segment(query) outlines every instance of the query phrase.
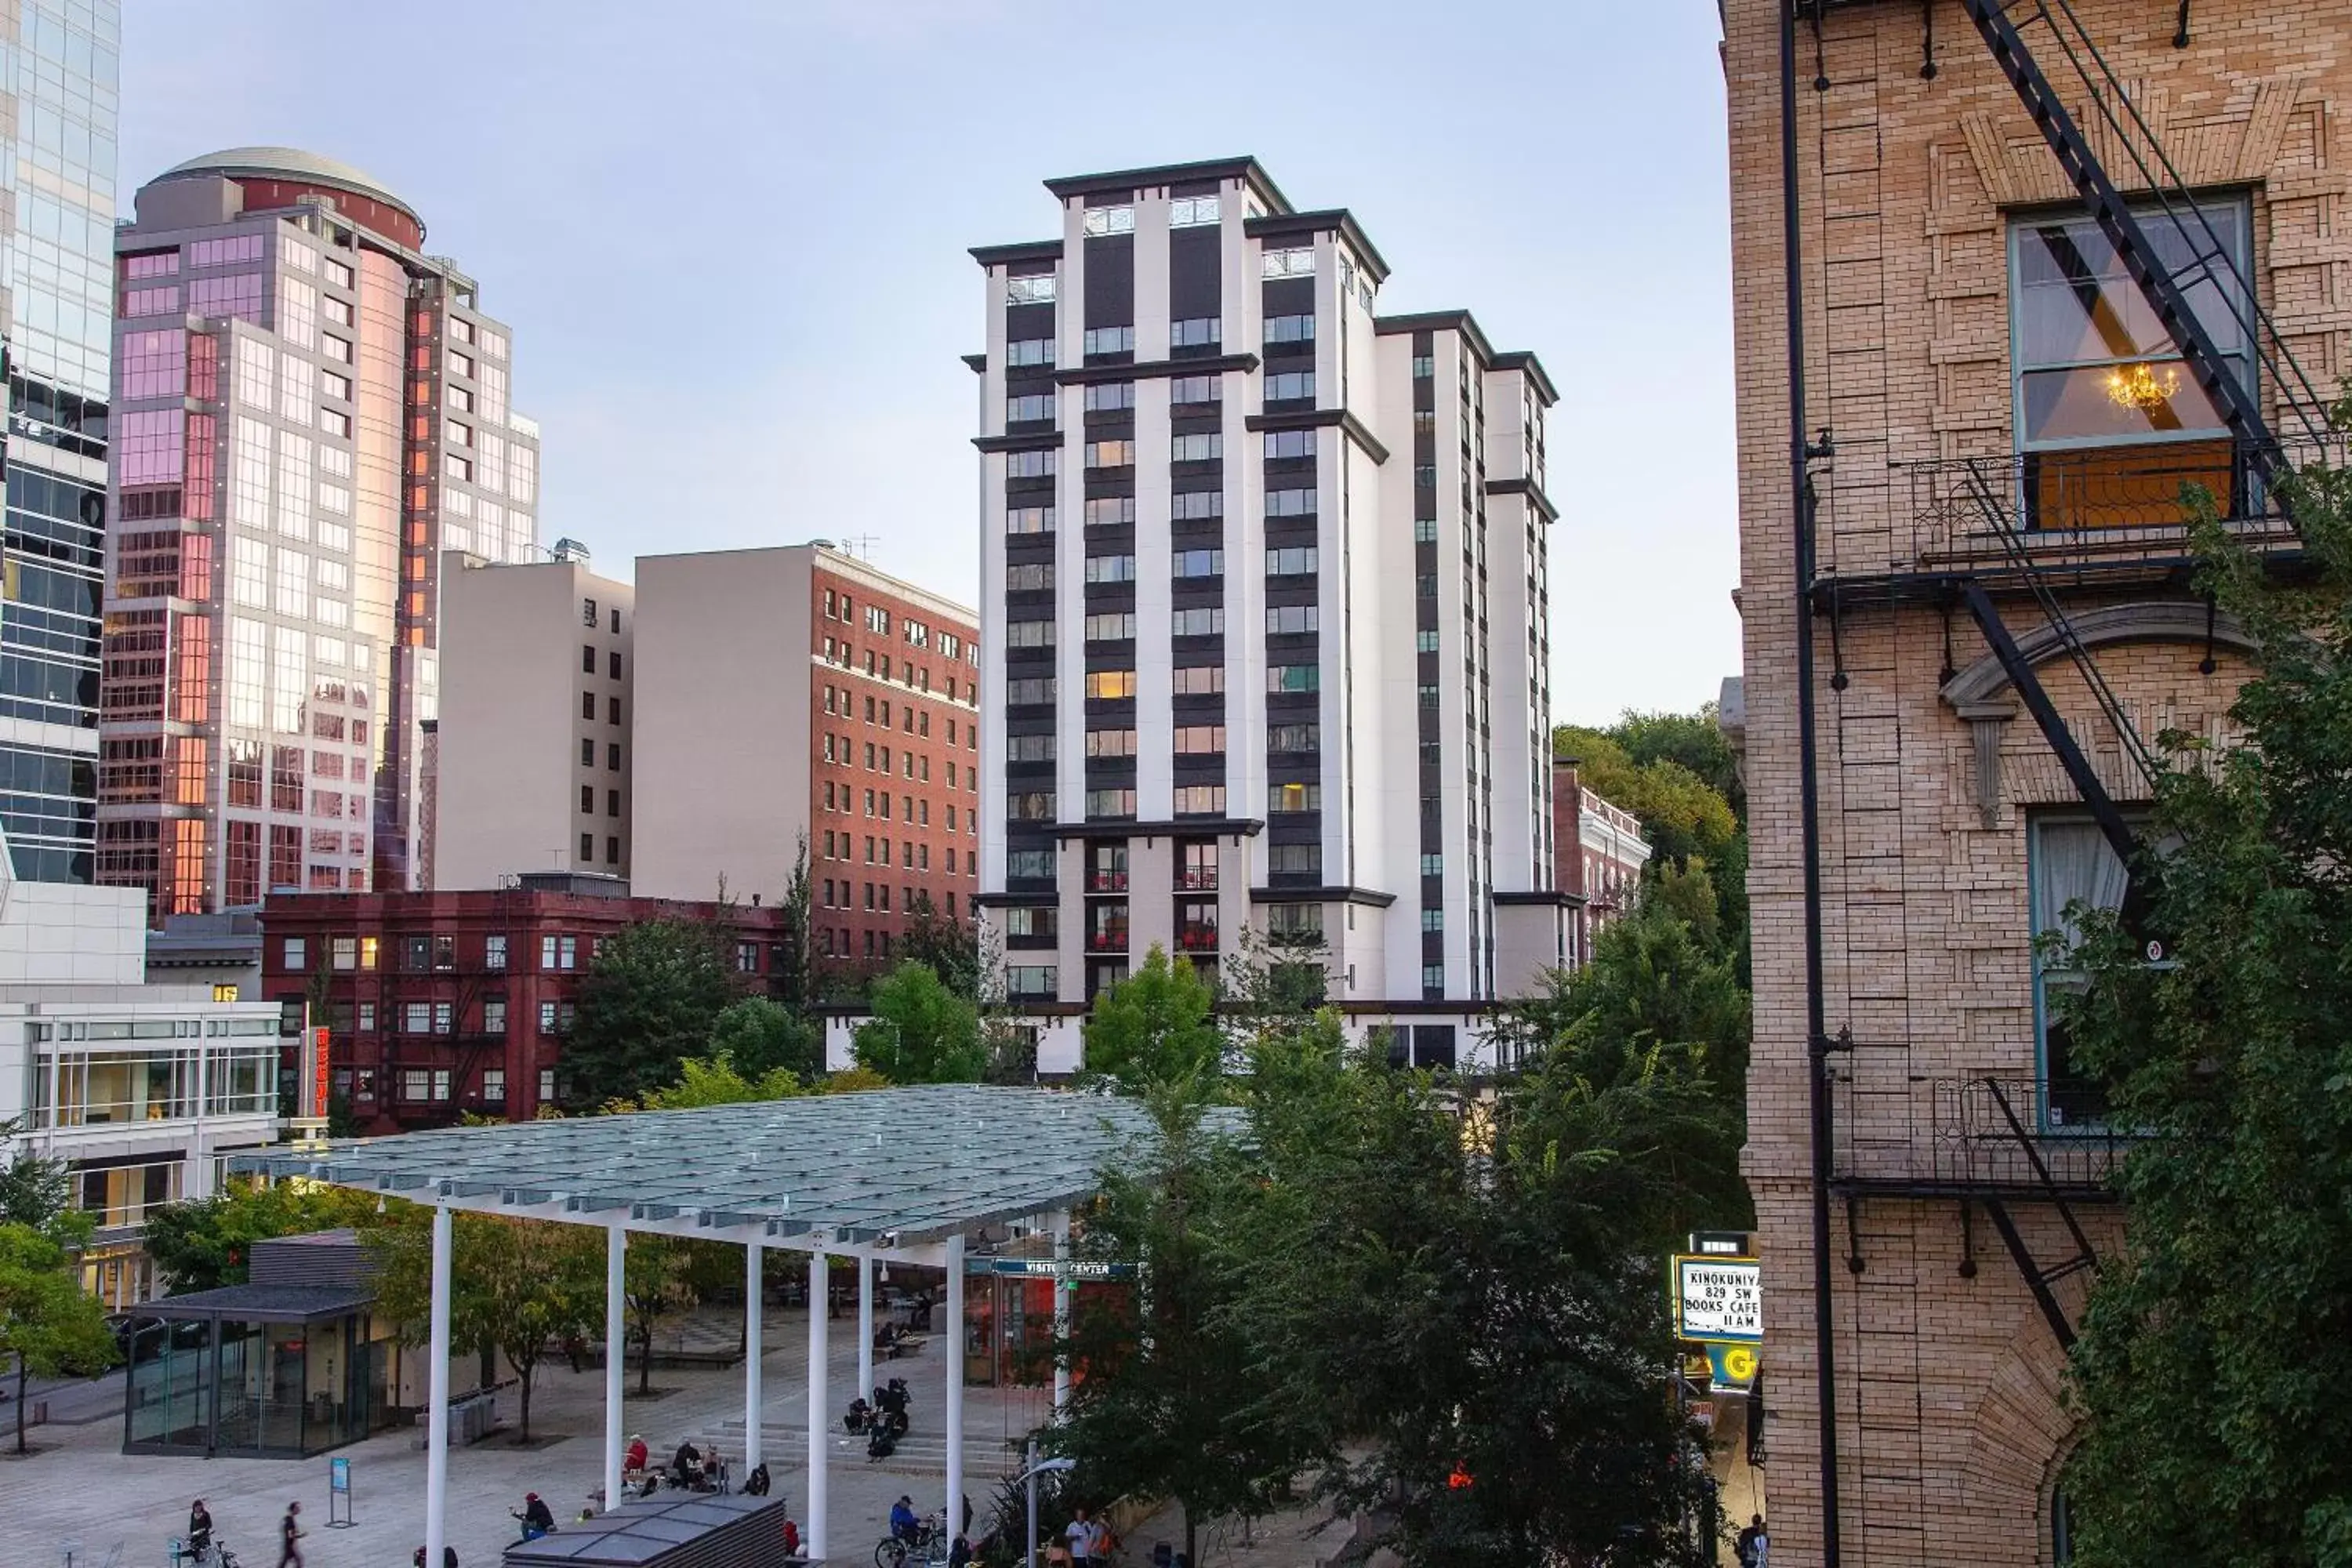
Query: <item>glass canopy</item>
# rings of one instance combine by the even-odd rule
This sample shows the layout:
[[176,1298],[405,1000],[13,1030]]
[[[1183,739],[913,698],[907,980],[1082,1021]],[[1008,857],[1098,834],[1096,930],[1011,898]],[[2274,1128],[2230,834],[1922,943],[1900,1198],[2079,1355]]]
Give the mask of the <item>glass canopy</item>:
[[398,1194],[466,1209],[523,1214],[816,1250],[908,1247],[1071,1205],[1092,1194],[1107,1164],[1132,1168],[1158,1140],[1146,1108],[1129,1100],[1033,1089],[958,1084],[913,1087],[715,1107],[424,1131],[303,1151],[285,1148],[235,1156],[230,1167]]

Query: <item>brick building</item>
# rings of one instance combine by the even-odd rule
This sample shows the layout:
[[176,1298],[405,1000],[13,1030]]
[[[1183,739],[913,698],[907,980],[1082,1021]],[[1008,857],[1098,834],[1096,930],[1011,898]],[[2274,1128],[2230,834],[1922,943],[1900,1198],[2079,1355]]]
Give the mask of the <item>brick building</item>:
[[[466,1111],[526,1121],[561,1095],[561,1048],[599,943],[625,926],[652,919],[720,919],[718,904],[633,897],[617,879],[574,873],[524,876],[509,888],[406,894],[277,895],[264,908],[263,994],[271,1001],[300,1003],[321,969],[328,977],[332,1084],[369,1134],[446,1125]],[[726,942],[745,994],[767,992],[786,925],[782,910],[746,900],[725,909]]]
[[1592,941],[1602,926],[1632,909],[1651,850],[1635,816],[1583,785],[1576,760],[1562,758],[1553,761],[1552,810],[1555,819],[1556,887],[1581,900],[1573,908],[1576,924],[1573,952],[1576,964],[1591,961]]
[[[2064,1356],[2091,1259],[2114,1254],[2123,1222],[2105,1182],[2118,1147],[2046,1005],[2069,977],[2033,947],[2074,900],[2120,908],[2148,784],[2143,750],[2168,728],[2229,743],[2226,711],[2247,672],[2244,636],[2185,587],[2182,482],[2209,484],[2235,531],[2262,550],[2294,546],[2263,480],[2271,452],[2306,458],[2314,395],[2352,368],[2352,306],[2340,237],[2351,216],[2340,94],[2352,93],[2352,3],[2161,5],[2110,0],[2049,8],[1990,6],[1732,0],[1725,7],[1734,226],[1755,1016],[1745,1171],[1756,1201],[1765,1275],[1773,1557],[1795,1563],[2028,1564],[2066,1561]],[[2053,29],[2092,70],[2092,44],[2116,78],[2085,92]],[[1784,176],[1783,96],[1795,106]]]

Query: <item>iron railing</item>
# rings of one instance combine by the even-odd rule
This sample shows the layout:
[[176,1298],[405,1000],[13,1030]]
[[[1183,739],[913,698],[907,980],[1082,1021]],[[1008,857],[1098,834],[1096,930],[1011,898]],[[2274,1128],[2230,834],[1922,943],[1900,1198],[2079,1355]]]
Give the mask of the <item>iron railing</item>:
[[1925,1195],[1967,1196],[1975,1194],[2016,1197],[2059,1195],[2076,1198],[2110,1194],[2119,1164],[2137,1136],[2104,1120],[2105,1094],[2095,1083],[1980,1075],[1911,1077],[1882,1089],[1869,1086],[1866,1074],[1841,1073],[1832,1082],[1835,1125],[1832,1180],[1847,1188],[1914,1189]]

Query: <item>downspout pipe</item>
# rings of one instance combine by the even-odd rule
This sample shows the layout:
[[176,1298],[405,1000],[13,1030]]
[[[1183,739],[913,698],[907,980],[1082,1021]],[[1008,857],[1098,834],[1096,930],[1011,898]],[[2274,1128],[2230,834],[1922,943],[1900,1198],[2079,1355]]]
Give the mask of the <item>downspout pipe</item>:
[[1802,290],[1803,279],[1796,86],[1797,0],[1777,0],[1780,22],[1783,238],[1788,350],[1789,452],[1794,524],[1792,542],[1803,894],[1814,1320],[1823,1568],[1840,1568],[1841,1527],[1833,1319],[1832,1299],[1830,1179],[1832,1144],[1827,1059],[1832,1047],[1825,1026],[1811,590],[1814,574],[1815,493],[1809,470]]

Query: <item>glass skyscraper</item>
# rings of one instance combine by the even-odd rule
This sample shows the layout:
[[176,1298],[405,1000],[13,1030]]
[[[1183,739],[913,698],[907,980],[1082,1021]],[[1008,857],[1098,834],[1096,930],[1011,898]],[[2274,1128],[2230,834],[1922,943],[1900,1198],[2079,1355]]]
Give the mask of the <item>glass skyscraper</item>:
[[0,255],[9,390],[5,447],[5,588],[0,588],[0,816],[17,875],[30,880],[87,882],[93,880],[102,577],[106,514],[120,16],[119,0],[18,0],[14,33],[0,37],[0,89],[7,98]]

